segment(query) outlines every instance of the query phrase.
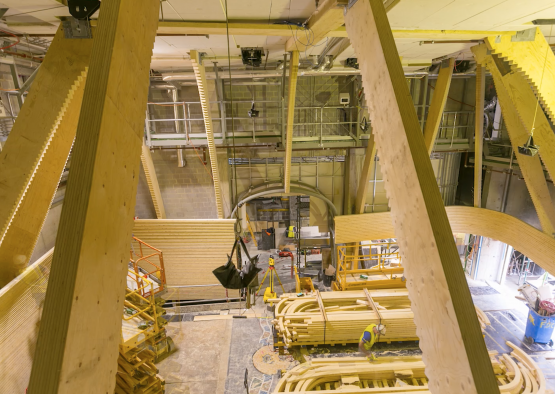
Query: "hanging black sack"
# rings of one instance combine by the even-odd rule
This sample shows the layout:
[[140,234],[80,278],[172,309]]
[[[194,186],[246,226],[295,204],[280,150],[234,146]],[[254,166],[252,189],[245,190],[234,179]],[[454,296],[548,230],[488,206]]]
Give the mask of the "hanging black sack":
[[262,270],[255,265],[258,261],[258,255],[251,259],[241,237],[239,240],[249,260],[243,267],[241,271],[237,270],[232,261],[233,254],[237,245],[238,240],[236,240],[233,247],[230,255],[228,255],[228,261],[226,264],[215,269],[213,273],[223,286],[225,289],[241,289],[247,287],[250,283],[257,275]]

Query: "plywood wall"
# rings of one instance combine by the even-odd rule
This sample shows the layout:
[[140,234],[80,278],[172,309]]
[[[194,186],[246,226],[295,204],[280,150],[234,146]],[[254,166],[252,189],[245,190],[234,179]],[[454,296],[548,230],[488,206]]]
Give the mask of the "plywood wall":
[[46,290],[52,259],[53,249],[51,249],[9,284],[0,290],[0,393],[25,393],[28,383],[31,369]]
[[[211,272],[216,268],[227,263],[227,254],[230,254],[235,238],[234,226],[235,220],[224,219],[220,220],[170,219],[163,220],[136,220],[133,232],[134,236],[138,238],[163,252],[167,283],[170,290],[163,297],[171,300],[217,299],[226,298],[226,290],[222,287],[201,287],[179,288],[175,286],[207,285],[220,283]],[[229,297],[237,297],[238,292],[231,289],[228,293]]]

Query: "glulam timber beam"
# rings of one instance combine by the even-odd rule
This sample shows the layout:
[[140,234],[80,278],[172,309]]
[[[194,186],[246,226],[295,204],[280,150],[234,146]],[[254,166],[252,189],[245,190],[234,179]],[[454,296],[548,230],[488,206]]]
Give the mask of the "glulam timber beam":
[[455,58],[451,58],[443,61],[441,64],[437,81],[435,85],[433,94],[428,112],[424,132],[424,138],[428,154],[432,153],[434,145],[441,122],[448,95],[453,73]]
[[323,0],[308,20],[306,30],[298,32],[286,42],[285,51],[289,52],[295,50],[303,52],[312,46],[318,45],[321,40],[327,37],[330,32],[336,30],[344,24],[344,9],[348,2],[345,0]]
[[294,50],[291,54],[290,63],[288,87],[288,95],[286,133],[285,147],[286,152],[284,170],[284,190],[286,194],[290,192],[292,149],[294,121],[296,94],[297,81],[299,66],[299,51]]
[[53,257],[49,281],[28,390],[29,394],[64,394],[83,392],[114,393],[121,332],[122,315],[134,211],[144,127],[144,112],[148,96],[150,63],[158,19],[158,0],[103,0],[100,12],[99,23],[93,43],[89,70],[72,158],[72,164]]
[[512,34],[498,34],[494,36],[488,36],[485,41],[488,49],[508,62],[529,81],[539,99],[552,121],[555,121],[555,55],[540,29],[538,27]]
[[[532,226],[506,213],[480,208],[461,206],[447,206],[446,210],[453,233],[460,233],[475,234],[494,239],[512,246],[521,252],[551,274],[555,274],[555,262],[552,258],[555,254],[555,239]],[[396,238],[396,231],[393,224],[391,211],[359,215],[335,216],[335,223],[336,243],[348,243],[391,238]]]
[[[33,85],[18,116],[8,139],[0,154],[0,243],[4,240],[7,231],[21,206],[40,165],[44,166],[41,172],[53,171],[53,177],[45,183],[57,183],[63,170],[60,166],[44,158],[53,139],[72,101],[76,91],[84,81],[87,71],[92,45],[85,39],[65,39],[62,28],[60,27],[37,74]],[[48,209],[36,204],[32,210],[21,213],[21,218],[40,216],[44,219]],[[4,276],[3,270],[0,276],[1,286],[13,278]],[[65,161],[68,155],[61,150],[55,158]],[[52,193],[46,197],[52,199]],[[44,190],[45,195],[50,192]]]
[[427,367],[426,374],[430,380],[429,386],[431,393],[469,393],[490,394],[499,392],[471,297],[460,263],[459,257],[411,97],[382,0],[358,0],[346,11],[345,22],[348,33],[358,58],[377,149],[380,153],[380,163],[391,208],[392,219],[403,259],[403,264],[420,344]]
[[155,209],[156,215],[158,219],[166,219],[166,214],[164,204],[159,185],[155,169],[150,150],[143,141],[141,156],[141,161],[153,203]]
[[482,160],[483,156],[484,120],[485,83],[486,69],[481,65],[477,63],[476,74],[475,101],[475,138],[474,145],[475,149],[474,170],[474,207],[480,208],[482,195],[481,191],[482,185]]
[[[159,21],[157,36],[203,35],[226,35],[228,26],[230,35],[270,36],[285,37],[293,38],[294,37],[304,35],[305,30],[296,26],[277,24],[270,24],[266,21],[238,22],[231,20],[227,27],[225,22],[199,21]],[[436,40],[476,40],[483,39],[492,34],[492,31],[468,30],[432,30],[410,29],[408,30],[393,30],[394,38],[402,38]],[[345,27],[342,26],[335,29],[330,29],[325,37],[348,37]],[[511,35],[516,33],[516,31],[501,31],[496,34],[507,34]],[[92,20],[91,25],[96,26],[97,20]]]
[[[83,96],[85,81],[83,76],[83,80],[79,83],[74,91],[72,100],[68,104],[65,112],[59,124],[25,193],[0,246],[0,288],[15,278],[27,267],[55,195],[75,137]],[[82,40],[84,45],[91,45],[86,40]]]
[[355,214],[360,214],[364,213],[368,189],[368,185],[370,181],[372,170],[376,164],[375,160],[376,156],[376,146],[373,133],[371,133],[368,140],[368,144],[366,148],[364,160],[358,185],[357,193],[355,203]]
[[224,219],[224,213],[222,196],[220,179],[217,158],[211,112],[207,89],[207,82],[205,68],[202,63],[200,56],[197,50],[192,50],[190,54],[194,72],[196,77],[199,93],[205,126],[207,142],[214,185],[216,204],[218,219]]
[[[522,122],[516,108],[520,103],[513,103],[509,94],[502,80],[502,75],[510,73],[510,67],[506,63],[494,60],[493,56],[487,54],[487,47],[483,44],[471,48],[474,54],[476,61],[487,67],[493,78],[504,119],[514,152],[518,152],[518,147],[525,144],[528,139],[529,135]],[[538,216],[542,229],[545,233],[551,235],[555,234],[555,210],[547,184],[541,161],[539,155],[532,157],[515,153],[521,171]]]
[[502,83],[512,102],[527,133],[529,136],[534,128],[533,138],[536,144],[540,146],[539,155],[552,180],[555,179],[555,136],[547,117],[539,105],[536,97],[530,85],[523,74],[511,66],[497,55],[493,55],[492,57],[500,73],[499,83]]

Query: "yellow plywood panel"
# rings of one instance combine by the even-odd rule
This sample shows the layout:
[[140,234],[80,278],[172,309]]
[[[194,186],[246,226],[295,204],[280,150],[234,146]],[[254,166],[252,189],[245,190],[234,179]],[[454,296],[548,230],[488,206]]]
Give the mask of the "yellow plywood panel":
[[[235,219],[193,220],[165,219],[167,220],[136,220],[133,231],[134,236],[163,251],[167,283],[169,287],[169,291],[164,297],[168,299],[181,299],[185,300],[204,299],[220,299],[226,297],[226,290],[221,286],[199,287],[179,287],[183,286],[220,284],[212,272],[216,268],[227,263],[227,255],[231,252],[235,239],[234,225]],[[229,297],[237,297],[238,293],[235,289],[228,291]]]

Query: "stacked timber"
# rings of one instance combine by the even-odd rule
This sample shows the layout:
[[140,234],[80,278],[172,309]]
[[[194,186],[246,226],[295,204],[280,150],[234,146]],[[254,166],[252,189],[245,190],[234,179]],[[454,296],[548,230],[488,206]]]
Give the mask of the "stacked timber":
[[[299,394],[317,391],[322,394],[340,393],[345,394],[378,393],[406,394],[410,393],[431,394],[428,388],[428,382],[425,372],[425,365],[420,356],[411,357],[384,357],[375,362],[370,362],[363,357],[329,358],[312,359],[309,363],[300,365],[286,372],[276,386],[274,394],[294,392]],[[547,394],[545,378],[543,374],[532,359],[511,343],[506,342],[514,351],[509,355],[498,355],[495,351],[489,354],[501,394],[518,394],[522,393],[537,394]]]
[[407,289],[391,289],[387,290],[327,292],[301,297],[290,294],[283,295],[275,310],[274,327],[283,340],[286,346],[358,343],[361,335],[365,328],[371,324],[382,324],[386,326],[388,333],[379,336],[378,341],[382,342],[418,340]]
[[118,371],[116,377],[116,383],[115,394],[163,394],[165,391],[165,382],[158,374],[158,370],[153,362],[157,354],[147,349],[144,349],[138,353],[132,354],[126,354],[120,353],[118,360]]

